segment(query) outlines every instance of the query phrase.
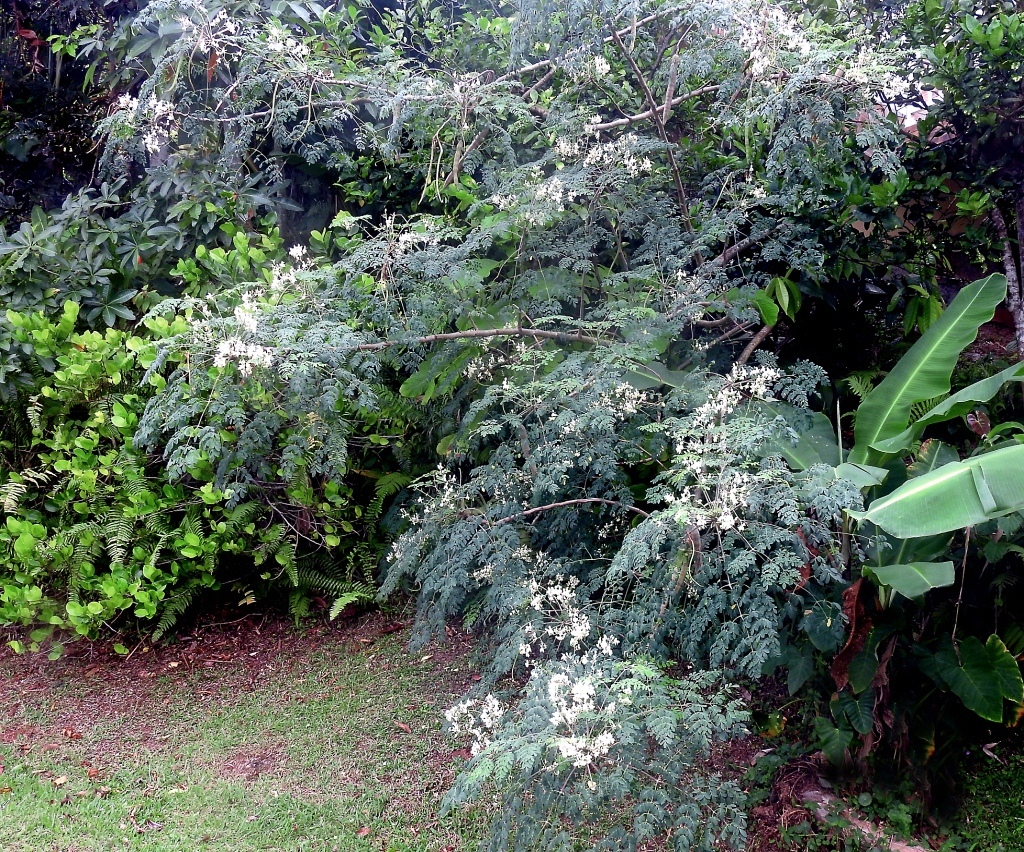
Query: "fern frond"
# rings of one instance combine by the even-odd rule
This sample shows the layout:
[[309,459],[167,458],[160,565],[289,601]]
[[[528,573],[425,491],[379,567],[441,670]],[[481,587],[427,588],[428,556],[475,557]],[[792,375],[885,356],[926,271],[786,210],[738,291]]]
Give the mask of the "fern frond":
[[945,398],[944,394],[931,399],[918,402],[911,406],[911,419],[916,420],[924,417],[937,405]]
[[166,635],[176,624],[181,615],[187,610],[202,587],[199,583],[192,583],[180,589],[176,595],[164,601],[162,614],[156,626],[151,635],[152,641],[158,641]]

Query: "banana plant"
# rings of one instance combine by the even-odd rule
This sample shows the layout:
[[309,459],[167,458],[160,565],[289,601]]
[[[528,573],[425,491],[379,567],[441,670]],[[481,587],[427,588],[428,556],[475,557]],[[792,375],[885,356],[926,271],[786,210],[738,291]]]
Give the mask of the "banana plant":
[[[990,320],[1006,294],[1006,278],[995,274],[963,288],[950,305],[862,402],[856,414],[853,446],[844,460],[841,444],[827,417],[817,413],[794,444],[780,448],[790,465],[799,470],[822,463],[833,465],[836,475],[851,480],[865,492],[866,510],[849,513],[869,542],[872,559],[866,569],[883,587],[916,599],[929,589],[952,584],[954,577],[952,561],[935,561],[947,550],[953,532],[1024,509],[1024,444],[1013,444],[961,461],[953,449],[935,440],[920,443],[928,426],[965,415],[993,397],[1008,381],[1024,381],[1024,363],[1017,364],[951,395],[951,375],[963,350],[974,341],[982,324]],[[904,459],[913,455],[916,459],[907,467]]]
[[[868,393],[857,411],[853,446],[846,456],[827,416],[813,414],[795,442],[780,449],[792,468],[800,470],[815,464],[832,465],[836,476],[851,480],[864,491],[866,508],[849,512],[849,534],[855,522],[870,557],[862,569],[879,587],[879,604],[886,607],[897,593],[916,600],[931,589],[954,584],[954,563],[946,558],[955,532],[1024,510],[1024,443],[1005,442],[962,461],[953,448],[934,439],[920,443],[928,426],[963,416],[990,399],[1009,381],[1024,381],[1024,363],[1017,364],[951,395],[951,375],[963,350],[975,339],[982,324],[990,320],[1006,293],[1006,278],[995,274],[964,288],[879,385]],[[950,640],[932,659],[928,674],[935,682],[953,691],[970,710],[991,721],[1002,721],[1004,700],[1024,704],[1024,686],[1016,660],[996,635],[984,643],[972,636],[955,648]],[[841,689],[836,698],[853,707],[861,700],[874,704],[868,686],[875,668],[865,658],[865,675],[857,682],[856,665],[849,664],[849,689]],[[862,715],[839,706],[836,719],[846,718],[854,729],[865,734]],[[832,738],[849,733],[822,719],[822,726]],[[792,412],[778,412],[795,426]]]

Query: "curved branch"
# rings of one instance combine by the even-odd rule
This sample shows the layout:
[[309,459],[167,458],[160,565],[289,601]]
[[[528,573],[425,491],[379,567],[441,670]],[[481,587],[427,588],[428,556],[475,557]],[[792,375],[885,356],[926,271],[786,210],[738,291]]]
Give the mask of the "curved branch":
[[766,324],[759,330],[749,342],[735,362],[738,366],[746,363],[761,344],[765,340],[775,327],[775,324]]
[[558,502],[536,507],[502,518],[489,525],[496,526],[501,525],[520,518],[527,517],[552,509],[587,504],[604,504],[621,508],[639,515],[644,518],[650,518],[651,514],[635,507],[617,501],[601,498],[580,498],[576,499]]

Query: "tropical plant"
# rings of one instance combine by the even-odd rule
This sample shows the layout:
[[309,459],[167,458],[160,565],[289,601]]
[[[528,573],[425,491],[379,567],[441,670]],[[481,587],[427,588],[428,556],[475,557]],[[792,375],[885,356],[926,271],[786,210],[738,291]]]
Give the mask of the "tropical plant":
[[[867,118],[873,65],[822,29],[807,36],[776,6],[653,2],[638,10],[597,3],[556,12],[547,4],[525,4],[514,14],[456,16],[429,62],[390,19],[362,54],[342,53],[363,13],[319,11],[287,33],[258,14],[226,28],[223,16],[169,21],[172,6],[151,6],[143,25],[177,27],[142,59],[181,73],[146,73],[138,97],[167,99],[196,132],[167,145],[198,146],[224,160],[266,131],[308,163],[334,164],[348,188],[368,160],[410,181],[386,216],[376,204],[357,219],[360,197],[315,236],[316,259],[297,253],[271,277],[210,300],[166,302],[153,315],[191,309],[195,320],[152,367],[168,381],[141,417],[135,444],[160,453],[176,478],[201,455],[213,466],[215,487],[243,493],[285,478],[300,459],[316,474],[335,479],[354,473],[355,451],[388,445],[416,481],[389,514],[398,535],[387,559],[382,592],[416,592],[416,644],[444,634],[453,617],[476,629],[493,651],[464,724],[498,733],[468,767],[451,805],[493,789],[524,803],[494,825],[493,846],[632,844],[669,831],[679,850],[741,842],[740,791],[710,778],[690,786],[711,743],[738,730],[743,720],[728,681],[759,675],[789,631],[838,648],[843,636],[842,608],[828,594],[841,580],[831,555],[844,508],[861,505],[858,489],[826,468],[797,476],[763,449],[773,436],[772,416],[742,403],[770,397],[804,407],[825,376],[803,361],[784,370],[761,347],[800,297],[794,281],[819,269],[823,258],[804,213],[832,192],[819,179],[847,168],[895,175],[892,125]],[[497,695],[508,672],[530,676],[526,705]],[[651,719],[641,727],[630,704],[613,697],[625,681]],[[117,120],[146,133],[147,107]],[[560,813],[575,816],[567,835],[546,828]],[[692,679],[668,676],[673,661],[695,669]],[[202,126],[224,128],[224,140],[201,135]]]
[[[946,195],[913,217],[937,243],[954,249],[983,269],[1002,266],[1008,281],[1007,304],[1016,329],[1017,352],[1024,352],[1024,300],[1020,251],[1024,226],[1024,178],[1022,151],[1024,116],[1020,108],[1020,57],[1024,51],[1024,21],[1016,4],[997,0],[973,4],[959,0],[918,0],[908,6],[901,28],[908,42],[916,46],[915,83],[909,93],[922,117],[917,130],[919,148],[913,169],[931,175],[932,185]],[[928,98],[921,92],[942,94]]]
[[[881,707],[875,704],[901,630],[885,612],[895,605],[897,596],[918,601],[930,590],[954,585],[956,574],[952,556],[955,533],[970,527],[996,541],[1019,528],[1024,506],[1024,443],[1000,438],[1001,429],[990,430],[976,454],[963,460],[951,446],[935,439],[922,440],[928,427],[962,417],[976,417],[977,407],[991,399],[1009,381],[1024,381],[1024,364],[1017,364],[950,395],[950,378],[959,356],[1006,295],[1006,278],[997,274],[964,288],[945,311],[875,388],[865,395],[856,413],[854,444],[846,458],[826,417],[816,414],[796,443],[782,451],[797,470],[823,462],[864,489],[866,508],[847,512],[859,524],[856,533],[848,522],[845,555],[853,564],[853,576],[871,580],[879,588],[870,608],[861,579],[856,579],[843,597],[851,635],[831,666],[838,690],[833,709],[840,729],[820,718],[817,729],[831,758],[840,761],[855,731],[868,739],[878,731]],[[1024,686],[1016,660],[995,633],[985,643],[971,635],[954,647],[955,622],[952,633],[929,651],[919,640],[914,647],[922,670],[941,687],[951,689],[969,709],[996,723],[1004,718],[1003,698],[1019,706],[1024,699]],[[811,674],[806,649],[792,648],[788,663],[803,675],[789,682],[798,686]],[[966,546],[961,573],[969,571]]]

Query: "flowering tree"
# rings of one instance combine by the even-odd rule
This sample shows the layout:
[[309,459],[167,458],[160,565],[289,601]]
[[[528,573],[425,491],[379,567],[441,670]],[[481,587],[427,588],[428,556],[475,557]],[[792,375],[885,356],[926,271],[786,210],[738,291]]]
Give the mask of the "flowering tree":
[[[386,565],[382,593],[418,587],[418,643],[458,616],[489,637],[494,656],[480,689],[450,713],[453,728],[473,734],[476,754],[449,800],[453,807],[493,785],[505,797],[492,848],[567,848],[578,840],[600,849],[668,833],[679,850],[742,841],[742,795],[699,767],[713,742],[741,730],[744,717],[728,681],[757,674],[779,652],[783,623],[837,647],[843,630],[841,610],[824,592],[840,578],[828,553],[842,508],[860,501],[856,489],[824,468],[793,475],[769,447],[787,429],[772,405],[805,406],[824,376],[809,363],[782,368],[763,348],[823,264],[813,223],[833,201],[832,179],[842,172],[895,174],[892,126],[870,118],[878,58],[820,26],[799,25],[776,6],[761,2],[519,3],[489,14],[414,3],[400,16],[374,18],[366,8],[290,7],[283,15],[247,6],[157,0],[114,36],[115,82],[128,90],[106,121],[104,167],[158,185],[200,161],[223,172],[250,172],[268,184],[301,168],[331,175],[344,200],[332,223],[253,283],[205,299],[165,302],[157,310],[190,314],[191,329],[165,344],[149,375],[177,366],[140,421],[135,444],[161,449],[174,476],[202,461],[216,471],[216,486],[238,495],[301,469],[316,477],[341,478],[371,423],[404,475],[421,474],[392,518],[397,535]],[[394,411],[415,412],[419,434],[381,437]],[[522,696],[501,679],[510,672],[529,677]]]

